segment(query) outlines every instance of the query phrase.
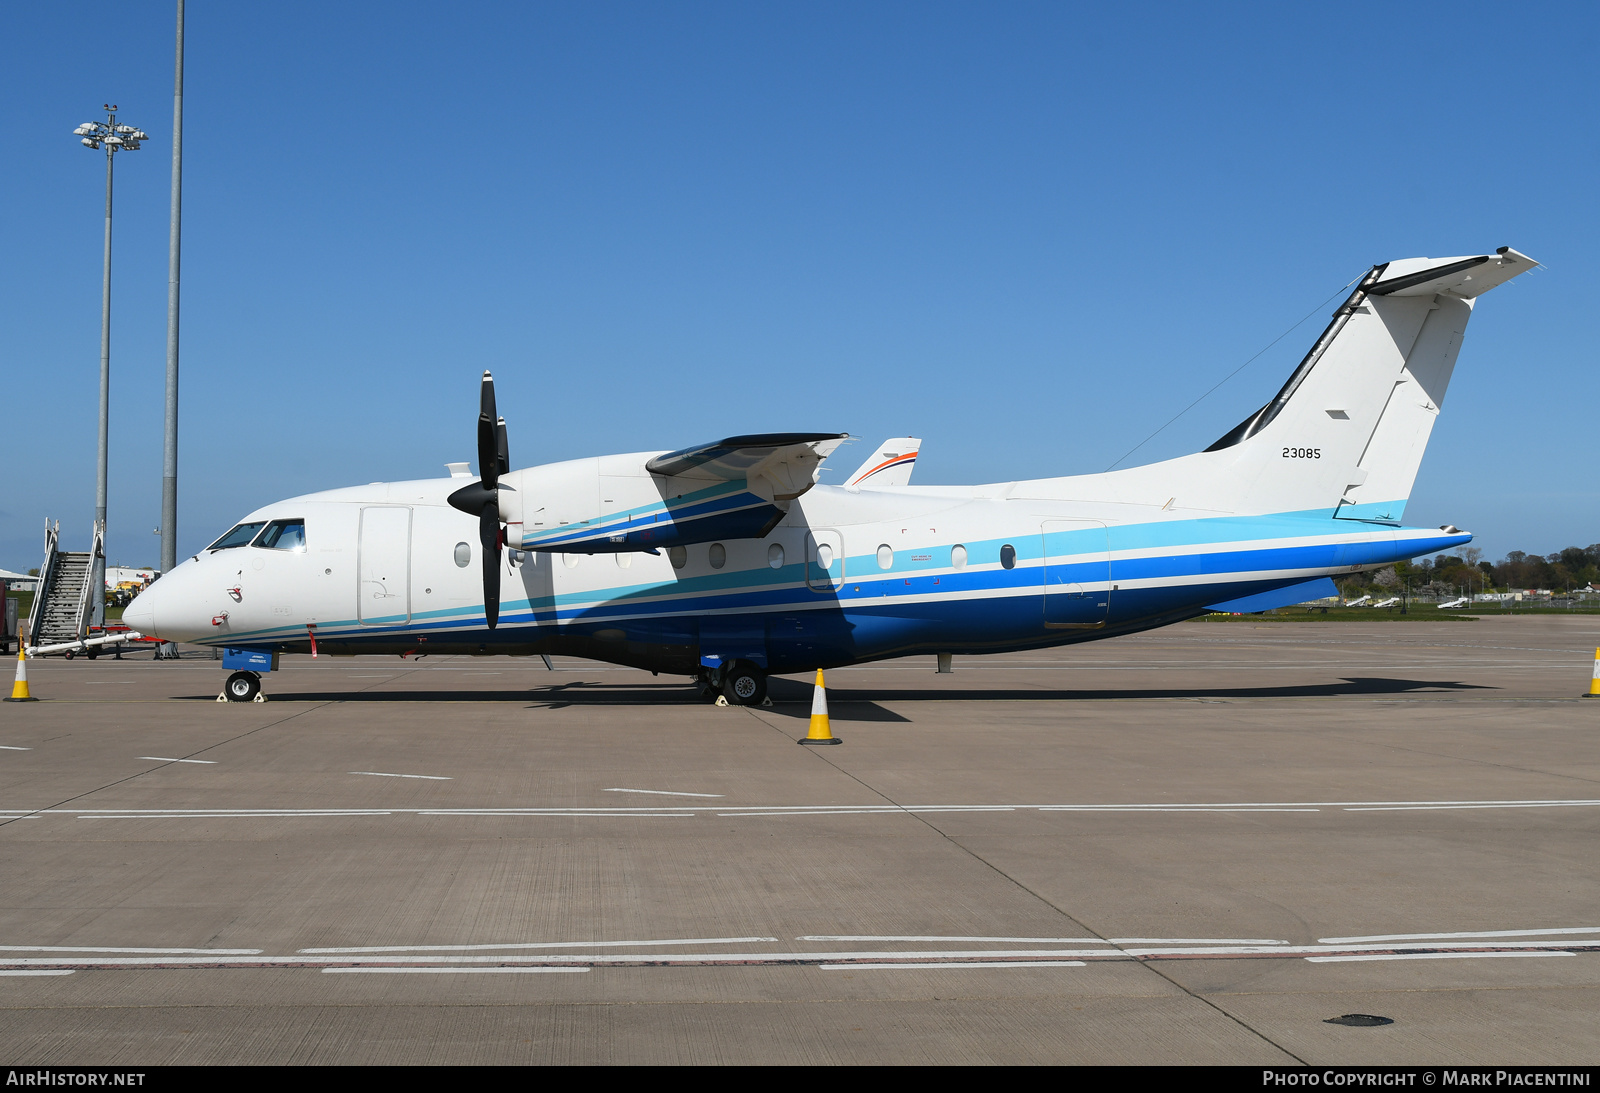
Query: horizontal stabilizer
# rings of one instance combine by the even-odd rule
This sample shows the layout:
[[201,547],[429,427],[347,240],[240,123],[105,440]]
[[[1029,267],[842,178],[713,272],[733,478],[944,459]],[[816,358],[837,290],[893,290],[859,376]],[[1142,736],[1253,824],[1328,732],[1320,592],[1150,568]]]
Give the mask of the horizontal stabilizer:
[[1496,254],[1441,259],[1419,258],[1394,261],[1382,268],[1377,281],[1367,286],[1365,290],[1368,296],[1431,296],[1444,292],[1467,298],[1473,298],[1537,266],[1535,261],[1509,247],[1500,247]]
[[887,488],[904,486],[908,484],[922,442],[920,438],[903,437],[885,440],[844,483],[845,487],[867,486],[873,488]]

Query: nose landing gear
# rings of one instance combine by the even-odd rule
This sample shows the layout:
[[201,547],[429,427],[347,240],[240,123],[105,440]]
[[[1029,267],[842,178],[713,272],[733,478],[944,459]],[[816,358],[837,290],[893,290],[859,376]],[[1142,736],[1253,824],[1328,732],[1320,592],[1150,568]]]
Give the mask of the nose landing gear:
[[266,698],[261,692],[261,680],[259,674],[249,671],[237,671],[227,678],[223,691],[218,697],[218,701],[237,702],[265,702]]

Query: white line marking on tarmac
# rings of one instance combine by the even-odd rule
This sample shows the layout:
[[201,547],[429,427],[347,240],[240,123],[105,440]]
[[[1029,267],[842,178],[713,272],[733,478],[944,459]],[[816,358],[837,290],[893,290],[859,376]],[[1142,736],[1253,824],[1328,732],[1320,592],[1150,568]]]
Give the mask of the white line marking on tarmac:
[[190,812],[176,813],[138,812],[91,814],[81,814],[77,818],[83,820],[199,819],[214,818],[334,818],[365,816],[390,816],[392,812],[373,810],[308,810],[304,811],[220,812]]
[[220,956],[247,956],[262,954],[262,949],[217,949],[195,948],[129,947],[66,946],[32,946],[0,945],[0,952],[84,953],[195,955]]
[[603,792],[616,792],[642,794],[664,795],[703,798],[720,798],[726,796],[722,794],[698,793],[671,791],[661,791],[624,788],[606,788]]
[[1581,928],[1554,928],[1500,931],[1400,934],[1319,938],[1319,943],[1329,945],[1351,944],[1392,941],[1417,941],[1525,937],[1592,933],[1600,935],[1600,927],[1585,927]]
[[206,761],[202,760],[151,756],[142,756],[137,758],[143,760],[200,764],[213,765],[218,765],[216,761]]
[[1128,937],[1108,939],[1111,943],[1121,945],[1135,944],[1178,945],[1262,946],[1287,946],[1289,941],[1273,939],[1217,939],[1195,938],[1142,938]]
[[21,751],[28,750],[32,750],[32,748],[15,746],[6,746],[0,745],[0,750],[17,750]]
[[[631,818],[831,816],[1025,812],[1066,813],[1194,812],[1277,813],[1327,810],[1352,812],[1397,810],[1598,807],[1600,799],[1552,799],[1548,800],[1276,802],[1085,804],[1041,803],[993,804],[747,805],[676,805],[593,807],[499,807],[374,809],[370,808],[230,809],[70,809],[8,810],[13,813],[105,819],[241,817],[415,815],[468,817]],[[378,772],[348,772],[352,774],[432,780],[454,780],[446,777]]]
[[413,774],[406,774],[363,771],[361,772],[346,772],[353,775],[360,775],[390,777],[429,780],[454,780],[447,776],[432,776]]
[[573,967],[414,967],[333,967],[320,969],[323,974],[439,974],[443,973],[456,974],[528,973],[588,973],[592,968],[585,966]]
[[661,945],[740,944],[778,942],[777,937],[728,937],[724,938],[698,938],[615,941],[584,941],[490,944],[384,946],[304,948],[296,951],[302,954],[353,954],[407,952],[459,952],[493,950],[643,946]]
[[1074,938],[1044,938],[1020,937],[940,935],[803,935],[795,939],[799,941],[820,942],[909,942],[930,943],[941,942],[1039,944],[1112,944],[1104,939],[1090,937]]
[[[418,815],[443,816],[481,816],[507,818],[514,818],[520,816],[561,816],[569,814],[554,812],[534,812],[522,813],[488,810],[482,811],[460,810],[426,810],[417,812]],[[691,812],[680,812],[658,813],[638,811],[617,811],[615,812],[598,812],[576,815],[571,818],[695,818]]]
[[20,977],[65,976],[75,974],[76,969],[15,969],[13,970],[0,970],[0,976]]
[[916,969],[987,969],[1010,968],[1073,967],[1086,967],[1085,962],[1073,960],[1053,961],[949,962],[920,962],[819,964],[821,970],[877,970],[911,968]]
[[1322,956],[1310,956],[1303,958],[1311,962],[1360,962],[1402,960],[1459,959],[1575,956],[1573,952],[1544,950],[1517,952],[1460,952],[1346,955]]
[[1600,805],[1600,801],[1552,801],[1550,802],[1510,802],[1388,806],[1361,806],[1344,808],[1348,812],[1464,810],[1514,808],[1544,808]]

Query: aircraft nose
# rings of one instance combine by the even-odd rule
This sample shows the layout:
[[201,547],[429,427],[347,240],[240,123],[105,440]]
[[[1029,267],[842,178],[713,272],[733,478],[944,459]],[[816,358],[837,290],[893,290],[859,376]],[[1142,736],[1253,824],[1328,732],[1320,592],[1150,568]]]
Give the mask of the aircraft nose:
[[156,628],[153,587],[138,594],[123,612],[123,622],[134,630],[146,636],[156,636]]

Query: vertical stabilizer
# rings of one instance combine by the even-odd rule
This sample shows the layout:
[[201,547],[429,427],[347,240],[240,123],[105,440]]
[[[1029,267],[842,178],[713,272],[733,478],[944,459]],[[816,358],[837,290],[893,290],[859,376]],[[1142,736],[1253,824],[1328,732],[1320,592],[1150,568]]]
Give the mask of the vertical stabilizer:
[[1236,511],[1265,513],[1324,509],[1341,518],[1399,522],[1446,391],[1476,296],[1536,266],[1532,259],[1506,247],[1495,254],[1443,259],[1407,259],[1372,268],[1275,398],[1206,451],[1220,459],[1228,459]]
[[843,484],[847,487],[891,488],[908,485],[922,441],[918,438],[903,437],[886,440],[875,451]]

